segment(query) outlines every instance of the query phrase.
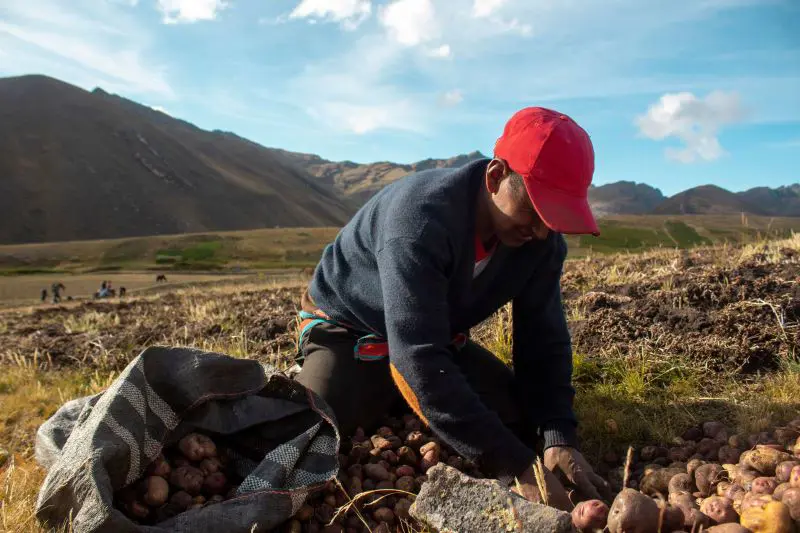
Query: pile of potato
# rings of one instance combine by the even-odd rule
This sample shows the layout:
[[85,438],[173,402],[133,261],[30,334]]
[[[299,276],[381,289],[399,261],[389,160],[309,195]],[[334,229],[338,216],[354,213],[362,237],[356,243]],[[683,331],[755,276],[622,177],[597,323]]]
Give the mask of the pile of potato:
[[138,523],[151,524],[163,521],[189,509],[193,509],[220,502],[234,496],[237,487],[231,483],[234,477],[226,468],[225,454],[220,452],[214,442],[207,435],[192,433],[181,439],[175,449],[165,450],[147,469],[145,477],[139,482],[123,489],[115,493],[115,505],[129,517]]
[[624,466],[612,472],[611,481],[619,492],[609,510],[601,501],[580,502],[573,511],[573,522],[580,531],[591,531],[607,527],[610,533],[634,532],[648,533],[704,530],[713,533],[790,533],[800,530],[800,418],[772,431],[751,435],[730,435],[722,423],[710,421],[686,431],[670,448],[651,446],[641,449],[632,463],[628,487],[622,487]]
[[[359,533],[364,532],[383,533],[412,531],[406,525],[416,526],[409,516],[409,509],[414,500],[405,493],[416,494],[426,479],[425,473],[430,467],[443,462],[473,477],[484,478],[476,464],[459,456],[447,445],[432,435],[416,416],[407,415],[402,418],[390,418],[370,437],[359,428],[351,439],[343,439],[339,457],[341,467],[338,482],[329,482],[323,491],[313,494],[299,512],[279,530],[286,533]],[[356,499],[355,507],[360,515],[352,508],[339,514],[329,526],[337,510],[361,493],[381,489],[387,490]]]

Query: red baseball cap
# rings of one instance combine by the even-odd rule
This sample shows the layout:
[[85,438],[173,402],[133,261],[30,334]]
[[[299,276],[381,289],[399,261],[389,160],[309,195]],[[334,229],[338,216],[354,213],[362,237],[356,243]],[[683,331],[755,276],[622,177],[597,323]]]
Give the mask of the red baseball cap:
[[590,208],[587,196],[594,172],[594,150],[588,133],[568,116],[549,109],[538,107],[529,107],[516,112],[506,124],[502,136],[495,142],[494,157],[505,160],[511,169],[522,176],[529,196],[537,212],[547,226],[554,231],[567,234],[601,234]]

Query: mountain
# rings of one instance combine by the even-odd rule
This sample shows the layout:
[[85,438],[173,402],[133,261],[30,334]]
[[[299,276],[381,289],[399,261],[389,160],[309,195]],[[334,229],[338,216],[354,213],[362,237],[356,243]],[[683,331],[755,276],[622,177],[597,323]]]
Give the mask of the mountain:
[[758,210],[735,193],[714,185],[704,185],[689,189],[668,198],[651,211],[655,214],[713,214],[747,212],[759,214]]
[[749,205],[758,210],[759,214],[774,216],[800,216],[800,183],[787,186],[783,186],[773,189],[766,187],[759,187],[738,193],[738,196]]
[[16,243],[105,238],[189,232],[232,230],[279,226],[327,226],[343,224],[353,212],[328,186],[275,155],[271,150],[227,132],[202,130],[186,122],[98,89],[90,92],[48,77],[35,75],[0,79],[0,214],[0,243]]
[[458,167],[475,160],[487,157],[477,151],[447,159],[428,159],[409,164],[400,164],[389,162],[379,162],[364,164],[358,164],[350,161],[334,162],[322,158],[316,155],[291,152],[275,149],[275,152],[286,158],[290,162],[314,176],[327,186],[332,187],[352,206],[359,207],[383,187],[410,173],[429,169]]
[[636,183],[629,181],[620,181],[604,185],[591,187],[589,191],[589,201],[595,215],[599,217],[615,214],[643,214],[651,211],[664,201],[665,197],[660,190],[643,183]]

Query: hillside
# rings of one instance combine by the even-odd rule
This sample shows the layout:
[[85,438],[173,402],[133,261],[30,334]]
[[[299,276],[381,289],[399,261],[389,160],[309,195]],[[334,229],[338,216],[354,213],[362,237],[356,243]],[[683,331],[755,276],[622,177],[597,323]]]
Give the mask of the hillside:
[[230,133],[204,131],[186,122],[98,89],[90,92],[42,75],[0,79],[0,208],[4,222],[0,227],[0,243],[15,243],[110,238],[173,233],[232,230],[280,226],[335,226],[344,223],[352,211],[321,183],[276,156],[272,151]]
[[351,161],[333,162],[312,154],[298,153],[275,149],[274,151],[284,157],[288,161],[314,176],[327,186],[333,187],[341,197],[355,207],[362,205],[373,195],[385,186],[410,173],[429,169],[458,167],[475,160],[487,157],[478,151],[460,155],[447,159],[427,159],[410,164],[401,164],[389,162],[379,162],[364,164],[355,163]]
[[681,192],[667,199],[656,207],[652,212],[656,214],[714,214],[747,212],[758,213],[754,208],[736,194],[715,185],[704,185]]
[[593,187],[589,190],[589,198],[592,209],[596,216],[600,217],[615,214],[643,214],[651,211],[666,199],[659,189],[643,183],[636,183],[628,181],[617,182]]
[[792,184],[794,185],[780,187],[772,189],[768,187],[758,187],[739,193],[738,196],[749,205],[756,209],[759,214],[774,216],[800,216],[800,184]]

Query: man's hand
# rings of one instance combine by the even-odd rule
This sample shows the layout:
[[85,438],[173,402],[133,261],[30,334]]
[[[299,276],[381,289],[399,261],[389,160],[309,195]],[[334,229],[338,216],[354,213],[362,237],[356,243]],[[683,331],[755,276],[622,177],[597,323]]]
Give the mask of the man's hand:
[[[553,473],[547,468],[543,468],[544,474],[544,478],[547,494],[547,501],[549,505],[564,511],[569,511],[573,508],[566,491],[561,483]],[[530,466],[518,479],[518,484],[511,490],[530,501],[540,503],[544,503],[544,501],[538,487],[534,472],[533,466]]]
[[568,481],[576,486],[586,498],[610,501],[612,494],[608,483],[595,473],[584,457],[578,450],[568,447],[550,447],[544,451],[544,463],[548,470],[556,473],[560,471]]

